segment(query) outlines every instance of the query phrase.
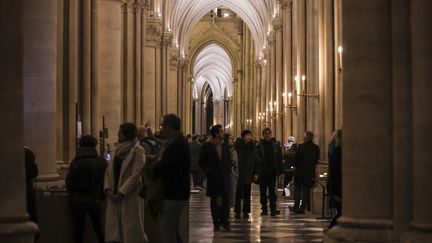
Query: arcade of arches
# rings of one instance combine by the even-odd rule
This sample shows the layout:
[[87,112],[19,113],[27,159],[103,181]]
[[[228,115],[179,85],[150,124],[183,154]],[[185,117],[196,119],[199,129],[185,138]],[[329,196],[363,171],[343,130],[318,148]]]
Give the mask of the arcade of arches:
[[325,233],[323,242],[432,242],[432,199],[430,175],[432,171],[432,152],[427,141],[432,137],[431,95],[432,85],[432,1],[426,0],[186,0],[0,0],[0,111],[1,119],[0,158],[0,242],[30,242],[37,227],[28,221],[25,209],[23,146],[28,144],[37,154],[40,174],[38,180],[48,185],[60,183],[58,168],[68,163],[75,153],[77,135],[89,133],[98,136],[103,126],[109,130],[108,144],[115,143],[118,124],[127,121],[143,124],[149,121],[157,131],[161,115],[176,113],[182,118],[182,129],[185,134],[204,134],[213,123],[223,124],[226,131],[238,137],[242,129],[251,129],[257,139],[263,127],[271,127],[277,140],[286,142],[289,135],[300,139],[307,128],[316,134],[315,142],[321,147],[321,164],[325,169],[327,148],[330,136],[335,129],[343,126],[343,213],[338,226]]

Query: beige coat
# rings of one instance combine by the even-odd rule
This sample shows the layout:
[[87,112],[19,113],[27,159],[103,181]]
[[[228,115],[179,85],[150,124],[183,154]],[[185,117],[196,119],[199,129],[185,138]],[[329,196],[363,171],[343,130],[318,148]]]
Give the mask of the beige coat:
[[[141,172],[145,164],[145,153],[143,148],[137,142],[122,162],[118,186],[118,191],[124,194],[124,197],[118,202],[114,202],[111,198],[107,198],[106,223],[105,236],[106,234],[106,242],[113,242],[117,241],[125,243],[140,243],[147,242],[147,238],[144,231],[143,218],[143,201],[139,196],[139,191],[141,187]],[[104,190],[110,189],[114,192],[114,173],[113,162],[111,162],[108,167],[105,175]],[[111,157],[115,159],[115,154]]]

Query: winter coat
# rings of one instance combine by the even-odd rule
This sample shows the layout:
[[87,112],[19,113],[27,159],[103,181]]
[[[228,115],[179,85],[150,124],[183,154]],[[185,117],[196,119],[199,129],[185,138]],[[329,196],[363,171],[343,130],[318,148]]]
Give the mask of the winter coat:
[[231,179],[230,184],[229,201],[229,205],[230,207],[234,207],[235,205],[235,200],[237,185],[239,176],[238,171],[238,159],[236,150],[233,147],[229,149],[229,150],[231,162],[232,167],[230,175]]
[[317,163],[320,157],[320,150],[318,146],[311,141],[309,141],[302,144],[298,145],[295,155],[295,160],[294,158],[296,170],[295,177],[295,183],[300,183],[309,186],[313,186],[315,177],[315,172]]
[[[71,203],[89,203],[98,201],[102,199],[103,191],[104,175],[107,165],[107,163],[104,158],[98,156],[96,149],[91,147],[82,147],[77,150],[75,158],[71,162],[66,179],[66,186],[71,198]],[[87,189],[84,191],[82,190],[83,182],[87,182],[88,185],[84,185]]]
[[340,146],[335,146],[337,147],[329,148],[328,157],[329,169],[328,167],[329,174],[327,186],[328,186],[329,195],[330,203],[330,207],[334,208],[341,204],[342,184],[342,167],[341,163],[342,155],[342,151]]
[[238,139],[235,144],[235,148],[237,152],[239,172],[239,176],[238,183],[246,184],[250,184],[253,180],[253,176],[258,173],[258,168],[259,160],[256,147],[253,142],[245,144],[243,139]]
[[228,148],[226,145],[222,144],[222,154],[220,160],[217,154],[216,149],[214,142],[208,141],[202,147],[199,159],[199,164],[202,169],[207,177],[207,188],[206,195],[210,197],[215,196],[229,196],[230,180],[231,169],[232,165]]
[[[111,198],[107,198],[106,223],[106,234],[105,241],[110,242],[137,243],[147,242],[147,238],[144,232],[143,219],[143,201],[139,196],[139,191],[141,187],[141,173],[145,163],[145,151],[137,142],[130,150],[126,157],[122,161],[117,191],[125,195],[119,202],[115,202]],[[112,192],[116,191],[114,177],[114,162],[111,162],[106,171],[104,187],[105,191],[109,188]],[[115,152],[112,158],[116,158]]]
[[194,143],[194,141],[190,143],[189,144],[191,156],[191,171],[193,172],[197,171],[201,171],[201,169],[198,163],[200,153],[202,145],[199,142],[195,141]]
[[[272,141],[269,141],[261,140],[257,147],[257,151],[260,163],[258,167],[258,173],[259,177],[268,176],[268,175],[272,175],[279,176],[283,169],[282,158],[282,152],[281,148]],[[272,148],[272,154],[266,154],[265,151],[265,147],[264,147],[266,143],[270,143]],[[270,171],[273,171],[274,174],[270,174]]]
[[168,141],[163,151],[161,159],[156,166],[156,175],[162,177],[164,188],[164,199],[173,200],[188,200],[190,196],[190,156],[189,145],[186,139],[181,134],[171,141]]

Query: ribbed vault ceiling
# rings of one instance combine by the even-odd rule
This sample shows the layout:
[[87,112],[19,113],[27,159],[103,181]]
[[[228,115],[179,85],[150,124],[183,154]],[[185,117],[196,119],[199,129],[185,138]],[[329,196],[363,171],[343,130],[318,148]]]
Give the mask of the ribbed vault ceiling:
[[197,98],[206,82],[210,85],[215,99],[223,99],[226,88],[228,97],[232,96],[232,66],[230,58],[227,53],[223,48],[218,45],[214,44],[210,44],[201,51],[197,56],[194,67],[195,86],[194,89],[195,98]]
[[251,32],[254,39],[258,56],[262,54],[263,46],[266,46],[266,38],[267,32],[272,30],[272,16],[277,14],[276,0],[164,0],[164,15],[163,17],[166,29],[173,32],[174,40],[180,49],[180,54],[187,55],[188,45],[191,33],[194,27],[201,18],[217,7],[224,7],[229,9],[236,13],[247,25]]

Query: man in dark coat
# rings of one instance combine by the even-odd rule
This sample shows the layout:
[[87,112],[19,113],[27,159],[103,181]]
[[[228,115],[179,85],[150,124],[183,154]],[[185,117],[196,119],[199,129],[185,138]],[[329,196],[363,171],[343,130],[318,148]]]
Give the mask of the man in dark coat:
[[75,157],[72,161],[66,178],[66,186],[70,196],[72,208],[75,219],[75,242],[79,243],[83,242],[83,237],[85,222],[85,217],[87,213],[89,214],[92,222],[93,228],[100,243],[104,242],[104,233],[102,227],[101,207],[100,202],[103,195],[103,183],[105,170],[107,166],[107,163],[104,158],[98,156],[96,148],[97,143],[97,139],[90,135],[86,135],[81,138],[79,142],[80,147],[78,149]]
[[38,173],[38,169],[37,165],[35,161],[35,154],[30,148],[26,147],[24,148],[25,154],[25,158],[26,180],[26,191],[27,211],[29,215],[29,220],[34,222],[37,223],[37,214],[35,198],[33,187],[33,182],[36,177],[37,177]]
[[189,144],[190,151],[191,155],[191,172],[193,180],[194,187],[197,189],[202,190],[204,189],[203,182],[205,178],[205,176],[198,163],[202,145],[198,141],[198,136],[193,134],[192,139],[192,140]]
[[[294,160],[296,169],[295,177],[294,182],[295,186],[294,191],[294,199],[295,203],[293,207],[290,207],[290,210],[295,213],[304,214],[306,208],[310,206],[310,191],[314,184],[315,176],[315,171],[317,163],[320,157],[320,150],[318,146],[313,143],[314,134],[310,131],[306,131],[304,134],[304,143],[299,145],[296,151]],[[301,205],[299,204],[301,199]]]
[[337,129],[331,137],[328,152],[328,166],[329,175],[327,183],[329,194],[329,204],[330,208],[336,208],[336,214],[330,223],[329,228],[331,228],[337,224],[337,219],[341,216],[342,190],[342,143],[342,129]]
[[210,134],[211,136],[207,142],[203,145],[199,159],[199,164],[207,177],[207,190],[206,195],[210,197],[211,212],[215,231],[219,230],[221,226],[227,230],[231,230],[228,219],[229,215],[229,195],[231,167],[232,165],[230,158],[229,150],[227,145],[223,143],[224,132],[222,126],[218,124],[213,126],[210,130]]
[[258,155],[260,159],[260,166],[258,178],[259,182],[260,190],[260,201],[262,210],[261,215],[268,215],[267,198],[267,189],[268,191],[268,196],[270,203],[271,216],[277,216],[280,212],[276,208],[276,202],[277,198],[276,193],[276,180],[277,176],[281,173],[283,165],[282,164],[282,157],[281,150],[272,140],[272,133],[271,129],[267,127],[263,129],[262,134],[263,138],[257,147]]
[[236,141],[235,148],[237,152],[239,171],[239,176],[237,184],[236,194],[235,201],[235,216],[238,220],[240,218],[241,208],[241,200],[243,197],[243,217],[247,219],[249,216],[251,205],[250,206],[251,194],[251,185],[252,181],[258,179],[258,157],[256,147],[253,141],[252,134],[250,130],[245,130],[241,132],[241,137]]
[[180,130],[181,126],[181,121],[179,117],[173,114],[168,114],[163,117],[161,125],[160,135],[167,139],[164,145],[162,156],[160,161],[156,166],[156,175],[161,176],[163,181],[164,198],[160,224],[163,242],[166,243],[180,243],[182,240],[179,233],[181,213],[187,205],[190,197],[190,162],[191,164],[189,145]]

